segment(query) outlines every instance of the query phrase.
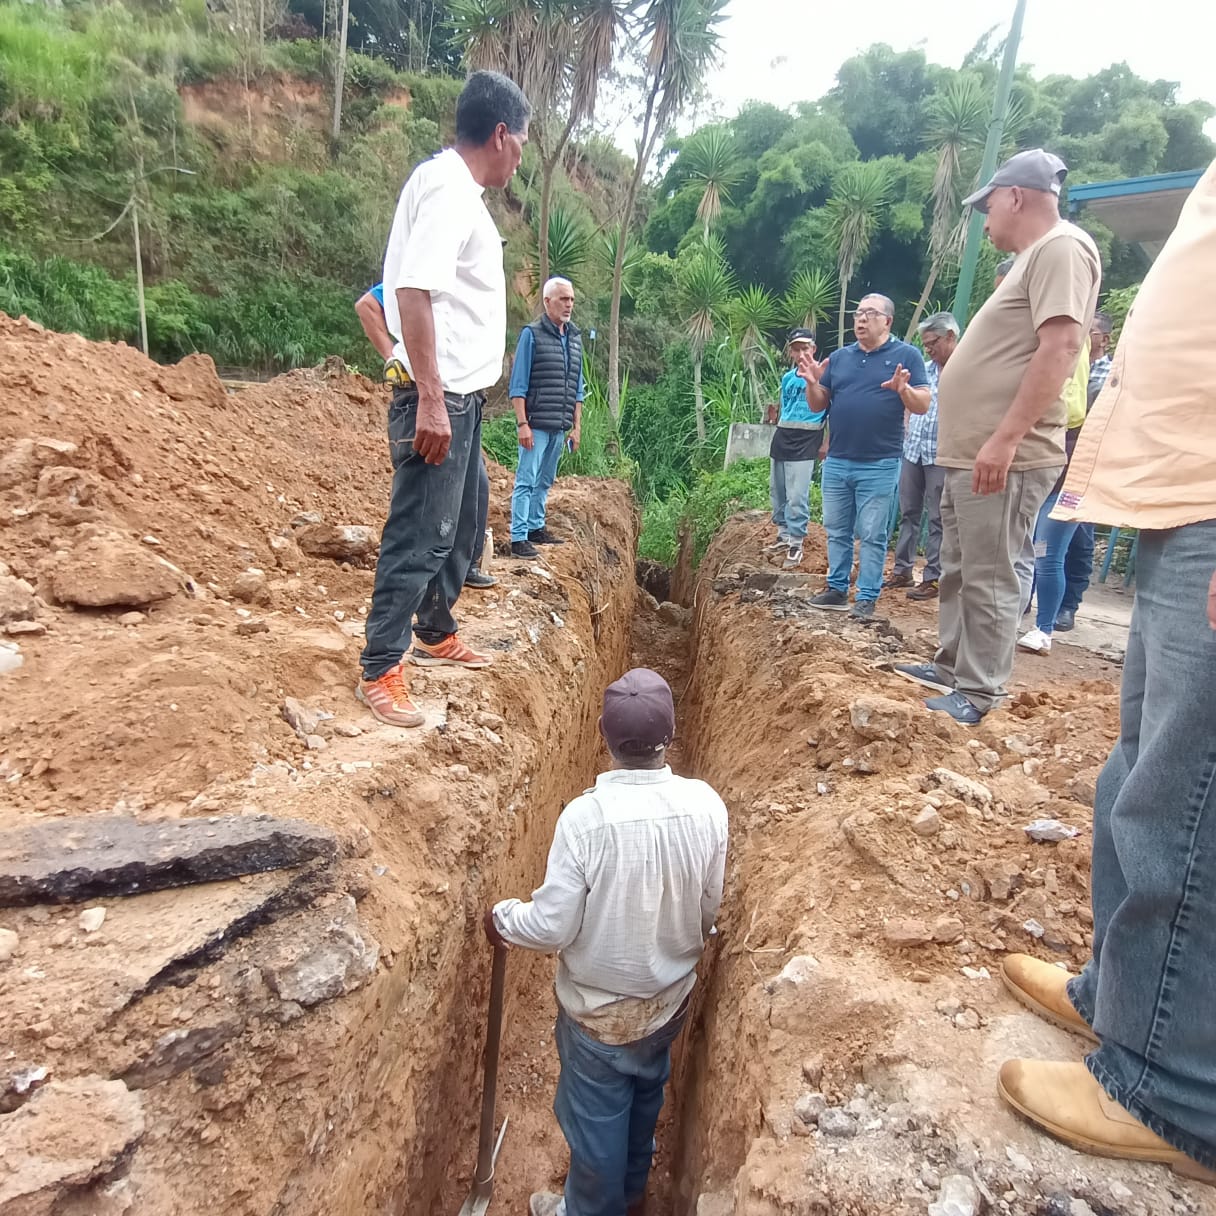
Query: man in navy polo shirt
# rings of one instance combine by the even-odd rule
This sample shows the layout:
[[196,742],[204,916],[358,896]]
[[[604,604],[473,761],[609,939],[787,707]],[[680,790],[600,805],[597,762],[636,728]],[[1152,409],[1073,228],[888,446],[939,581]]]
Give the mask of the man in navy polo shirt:
[[854,313],[855,342],[817,363],[811,353],[799,357],[799,372],[807,382],[807,400],[812,411],[828,410],[828,455],[823,467],[822,489],[824,525],[828,536],[829,567],[826,590],[809,602],[824,610],[847,611],[855,535],[861,542],[856,598],[851,615],[858,620],[871,620],[882,586],[891,502],[899,482],[905,413],[926,414],[932,398],[922,354],[914,347],[890,336],[895,307],[889,297],[873,294],[863,297]]

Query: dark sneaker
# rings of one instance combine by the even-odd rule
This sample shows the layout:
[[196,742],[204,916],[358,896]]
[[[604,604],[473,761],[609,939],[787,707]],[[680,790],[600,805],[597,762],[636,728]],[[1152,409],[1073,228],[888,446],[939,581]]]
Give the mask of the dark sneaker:
[[484,572],[477,566],[471,566],[464,581],[464,586],[476,589],[486,589],[496,586],[498,582],[496,578]]
[[810,606],[824,610],[845,612],[849,610],[848,594],[829,588],[809,600]]
[[913,578],[911,572],[894,572],[884,581],[882,585],[884,589],[897,589],[911,587],[913,586]]
[[1054,632],[1065,632],[1072,631],[1075,626],[1075,611],[1068,609],[1062,609],[1058,612],[1054,625]]
[[958,692],[952,692],[949,694],[930,699],[925,702],[926,707],[932,711],[947,713],[958,723],[971,726],[978,725],[985,715],[975,707],[966,696]]
[[788,549],[792,543],[792,538],[784,534],[780,534],[777,539],[764,547],[764,552],[779,552],[777,551]]
[[874,617],[876,601],[872,600],[856,600],[850,613],[851,619],[866,622],[872,622]]
[[892,669],[896,674],[944,695],[950,695],[954,689],[942,680],[935,665],[931,663],[922,664],[895,664]]
[[539,552],[530,541],[511,541],[511,556],[517,558],[534,558],[539,556]]
[[924,580],[917,586],[907,592],[906,598],[915,601],[925,601],[937,598],[939,594],[939,580],[933,580]]
[[545,527],[528,532],[528,540],[534,544],[543,545],[560,545],[566,542],[549,532]]
[[784,569],[793,569],[800,565],[803,559],[803,549],[800,541],[793,541],[789,544],[783,564]]

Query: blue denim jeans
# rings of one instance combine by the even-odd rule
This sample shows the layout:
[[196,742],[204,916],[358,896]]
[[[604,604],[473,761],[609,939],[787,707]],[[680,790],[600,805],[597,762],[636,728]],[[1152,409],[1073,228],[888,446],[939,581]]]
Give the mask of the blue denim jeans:
[[1035,571],[1036,627],[1045,634],[1053,633],[1055,621],[1064,599],[1066,586],[1065,569],[1066,557],[1073,539],[1080,525],[1075,522],[1056,521],[1050,518],[1050,513],[1056,504],[1059,491],[1053,491],[1045,501],[1038,515],[1035,532]]
[[810,517],[809,508],[809,492],[816,462],[812,460],[804,461],[786,461],[772,460],[770,474],[770,497],[772,508],[772,519],[781,534],[799,542],[805,538]]
[[609,1045],[594,1039],[560,1008],[555,1033],[562,1067],[553,1108],[570,1150],[571,1160],[564,1191],[564,1216],[625,1216],[627,1208],[643,1198],[654,1152],[654,1134],[670,1072],[670,1048],[682,1028],[687,1012],[687,1002],[669,1023],[646,1038],[626,1045]]
[[397,390],[389,407],[388,428],[390,455],[394,471],[388,517],[383,530],[361,664],[366,679],[376,680],[400,662],[411,641],[411,627],[417,615],[416,635],[433,645],[458,629],[451,611],[459,595],[472,560],[478,528],[478,483],[483,465],[479,452],[483,394],[444,394],[453,436],[443,464],[428,465],[412,446],[417,414],[417,391]]
[[490,487],[488,472],[484,455],[482,453],[479,459],[479,474],[477,492],[477,531],[471,561],[471,566],[479,566],[484,553],[485,537],[488,519]]
[[1095,800],[1091,889],[1094,924],[1093,959],[1069,986],[1071,1002],[1096,1031],[1102,1045],[1087,1058],[1088,1068],[1110,1096],[1167,1141],[1208,1168],[1216,1168],[1216,870],[1216,635],[1205,617],[1208,584],[1216,565],[1216,519],[1179,528],[1140,534],[1135,601],[1122,682],[1120,735],[1098,780]]
[[823,517],[828,539],[829,570],[826,582],[830,588],[843,593],[848,592],[854,551],[854,535],[860,540],[860,561],[856,597],[858,601],[876,601],[881,591],[888,538],[892,497],[897,489],[902,459],[898,457],[870,462],[849,461],[833,456],[829,453],[824,465],[822,484]]
[[529,533],[544,527],[548,493],[555,479],[565,435],[562,431],[533,430],[534,442],[532,450],[520,446],[511,505],[511,530],[510,537],[513,542],[526,540]]
[[1093,523],[1084,523],[1077,526],[1065,558],[1064,567],[1065,590],[1060,609],[1075,613],[1079,607],[1092,577],[1095,545],[1095,529]]

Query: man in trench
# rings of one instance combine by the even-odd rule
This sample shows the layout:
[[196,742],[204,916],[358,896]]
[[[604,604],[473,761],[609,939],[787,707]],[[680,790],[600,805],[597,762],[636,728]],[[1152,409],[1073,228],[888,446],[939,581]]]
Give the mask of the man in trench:
[[536,1192],[530,1199],[530,1216],[641,1216],[654,1147],[654,1134],[670,1070],[670,1049],[686,1019],[697,965],[714,924],[722,896],[727,839],[727,811],[721,799],[707,783],[675,776],[665,760],[675,726],[672,691],[659,674],[643,667],[629,671],[605,691],[599,729],[612,757],[612,768],[563,810],[558,820],[543,883],[528,902],[507,898],[485,913],[485,931],[491,942],[558,954],[556,1040],[562,1068],[553,1106],[571,1153],[564,1195]]
[[1007,988],[1035,1013],[1089,1041],[1086,1060],[1006,1060],[998,1080],[1001,1097],[1035,1126],[1084,1153],[1170,1165],[1179,1174],[1216,1184],[1216,880],[1216,395],[1211,374],[1216,318],[1207,304],[1209,272],[1216,273],[1216,161],[1187,200],[1175,230],[1140,288],[1104,387],[1082,429],[1052,518],[1139,528],[1136,588],[1119,711],[1119,733],[1094,795],[1093,873],[1093,956],[1078,977],[1025,953],[1009,955],[1000,968]]

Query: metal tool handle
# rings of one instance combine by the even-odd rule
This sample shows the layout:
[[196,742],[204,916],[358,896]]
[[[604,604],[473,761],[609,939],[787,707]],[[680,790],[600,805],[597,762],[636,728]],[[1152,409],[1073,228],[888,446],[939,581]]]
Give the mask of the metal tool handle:
[[487,1186],[492,1182],[496,1157],[494,1137],[497,1080],[503,1016],[507,947],[496,944],[493,949],[487,1036],[484,1060],[484,1078],[476,1182],[478,1188]]

